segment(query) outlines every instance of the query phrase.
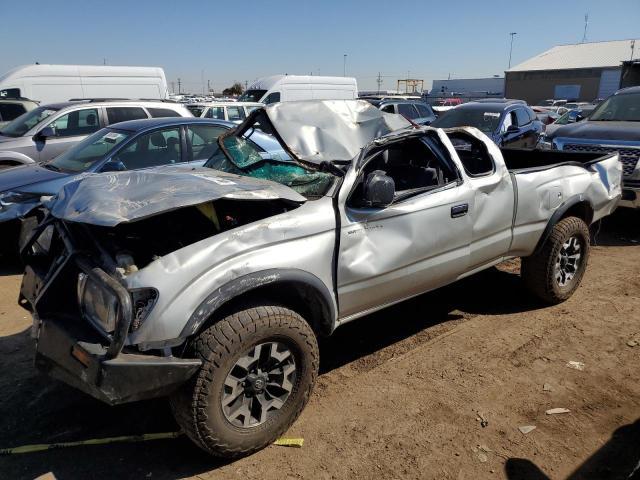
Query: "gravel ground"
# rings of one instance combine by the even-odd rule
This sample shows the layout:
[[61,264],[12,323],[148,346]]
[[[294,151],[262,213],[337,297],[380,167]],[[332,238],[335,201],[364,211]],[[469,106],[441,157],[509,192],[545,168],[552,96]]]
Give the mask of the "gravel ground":
[[[183,438],[142,443],[85,447],[0,457],[0,479],[30,479],[52,471],[58,480],[85,478],[217,479],[236,478],[284,479],[297,478],[394,478],[627,479],[640,459],[640,386],[637,381],[640,364],[640,212],[620,210],[601,226],[583,284],[569,301],[554,307],[541,307],[523,289],[518,275],[519,263],[514,261],[349,324],[321,343],[321,375],[309,405],[287,435],[305,438],[303,449],[272,446],[252,456],[230,463],[209,458]],[[166,401],[159,400],[110,408],[38,373],[32,367],[33,341],[29,338],[30,317],[15,304],[20,280],[19,271],[7,258],[0,260],[0,448],[22,445],[176,430]],[[565,407],[570,413],[547,415],[546,410]],[[583,371],[566,366],[569,361],[583,362]],[[537,427],[525,435],[518,428],[524,426]]]

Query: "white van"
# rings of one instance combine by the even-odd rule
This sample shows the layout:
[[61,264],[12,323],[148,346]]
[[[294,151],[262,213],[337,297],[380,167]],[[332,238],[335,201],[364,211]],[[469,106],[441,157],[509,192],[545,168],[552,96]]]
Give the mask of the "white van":
[[248,87],[247,91],[239,98],[240,101],[249,102],[258,102],[266,104],[300,100],[323,99],[356,99],[358,95],[356,78],[349,77],[311,76],[287,75],[276,75],[261,78]]
[[36,65],[19,66],[0,76],[0,98],[14,98],[23,97],[38,101],[42,104],[63,102],[72,99],[105,98],[153,99],[165,99],[168,93],[165,75],[163,69],[158,67],[98,66],[68,65]]

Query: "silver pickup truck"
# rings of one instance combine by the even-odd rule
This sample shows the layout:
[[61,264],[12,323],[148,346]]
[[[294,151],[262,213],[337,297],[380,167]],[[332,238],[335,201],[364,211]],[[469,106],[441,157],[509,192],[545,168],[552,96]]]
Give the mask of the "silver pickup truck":
[[[399,116],[385,114],[363,101],[312,101],[275,104],[254,111],[238,129],[222,136],[206,167],[187,171],[171,167],[93,175],[67,185],[47,204],[48,216],[33,232],[22,252],[26,267],[19,303],[32,312],[37,339],[36,366],[110,405],[169,394],[177,422],[196,444],[213,455],[232,457],[251,453],[271,443],[292,424],[307,403],[319,369],[318,336],[330,334],[339,326],[400,301],[437,288],[514,257],[522,257],[522,281],[545,303],[563,302],[576,290],[586,269],[590,246],[589,225],[612,212],[620,199],[622,169],[617,153],[601,157],[560,152],[500,151],[490,139],[473,128],[442,130],[412,125]],[[249,140],[256,127],[276,137],[291,158],[286,160],[263,159]]]

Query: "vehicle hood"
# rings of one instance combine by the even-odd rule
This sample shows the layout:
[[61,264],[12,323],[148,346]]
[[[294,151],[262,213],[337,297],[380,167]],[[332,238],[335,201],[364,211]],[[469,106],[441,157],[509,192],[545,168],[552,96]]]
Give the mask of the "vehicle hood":
[[631,141],[638,140],[640,136],[640,123],[629,122],[587,121],[564,125],[556,129],[552,133],[551,138],[561,137],[606,140],[620,140]]
[[197,168],[189,170],[179,167],[162,167],[140,171],[132,171],[96,174],[66,184],[54,198],[45,205],[55,217],[65,220],[109,227],[150,217],[158,214],[223,198],[227,199],[260,201],[281,199],[302,204],[307,199],[285,185],[265,180],[225,173],[207,168]]
[[67,173],[57,172],[35,165],[23,165],[0,171],[0,192],[4,192],[29,186],[34,184],[67,177]]
[[350,161],[359,154],[360,150],[376,139],[393,131],[412,126],[410,122],[400,115],[382,112],[367,101],[359,100],[310,100],[278,103],[266,106],[264,110],[274,128],[286,146],[297,159],[314,164],[319,164],[325,161]]
[[16,137],[1,135],[0,133],[0,144],[11,142],[21,138],[23,137]]

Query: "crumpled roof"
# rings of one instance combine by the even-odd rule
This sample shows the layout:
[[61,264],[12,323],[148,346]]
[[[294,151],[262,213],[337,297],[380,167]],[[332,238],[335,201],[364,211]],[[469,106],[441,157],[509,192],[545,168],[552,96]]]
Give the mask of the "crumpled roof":
[[47,207],[55,217],[65,220],[103,226],[112,226],[145,218],[164,212],[195,205],[223,198],[239,200],[253,200],[257,201],[282,199],[302,203],[307,200],[289,187],[270,181],[216,171],[208,168],[159,167],[146,170],[95,174],[66,184],[55,198],[47,202]]
[[274,127],[286,145],[298,159],[318,164],[324,161],[349,161],[358,155],[361,149],[376,139],[395,130],[408,127],[412,124],[401,115],[384,113],[365,100],[309,100],[278,103],[266,106],[265,111]]

